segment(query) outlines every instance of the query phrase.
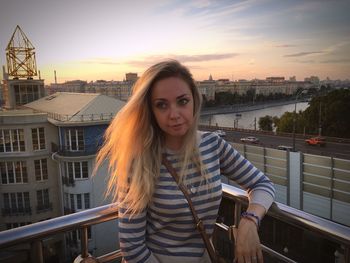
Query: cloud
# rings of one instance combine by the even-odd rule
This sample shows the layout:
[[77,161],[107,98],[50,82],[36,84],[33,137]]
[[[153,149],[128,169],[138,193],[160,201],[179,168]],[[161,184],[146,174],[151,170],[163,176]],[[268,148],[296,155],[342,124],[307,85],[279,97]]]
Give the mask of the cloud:
[[317,61],[311,60],[298,60],[295,62],[307,64],[312,64],[316,62]]
[[350,59],[328,59],[330,60],[320,61],[320,63],[350,63]]
[[312,52],[301,52],[293,54],[284,55],[284,57],[299,57],[306,56],[314,54],[320,54],[325,52],[321,51],[314,51]]
[[275,47],[279,48],[283,48],[296,47],[296,45],[284,44],[280,45],[276,45]]
[[133,66],[140,67],[146,67],[163,60],[170,59],[174,59],[179,61],[182,63],[190,63],[203,62],[216,60],[220,60],[232,58],[237,56],[240,54],[232,53],[224,53],[220,54],[212,54],[190,55],[157,55],[145,57],[144,59],[140,60],[135,60],[127,61],[126,63]]

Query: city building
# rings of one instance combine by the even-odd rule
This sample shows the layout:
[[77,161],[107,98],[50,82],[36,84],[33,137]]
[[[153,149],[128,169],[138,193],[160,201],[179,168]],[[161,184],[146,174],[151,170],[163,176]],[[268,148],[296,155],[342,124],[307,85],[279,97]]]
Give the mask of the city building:
[[[104,196],[105,188],[105,182],[109,172],[104,166],[96,171],[96,177],[92,177],[96,153],[102,142],[103,135],[107,127],[116,114],[123,106],[124,102],[101,94],[75,93],[55,93],[45,97],[44,80],[35,79],[36,69],[30,67],[35,63],[25,66],[25,61],[17,67],[7,64],[8,74],[4,66],[2,89],[4,96],[4,109],[0,111],[0,205],[1,209],[0,226],[0,231],[7,230],[95,207],[112,202]],[[73,231],[67,234],[55,236],[43,242],[43,249],[47,260],[57,257],[63,259],[69,258],[74,259],[80,248],[80,231]],[[117,247],[117,223],[114,221],[103,227],[93,227],[88,231],[89,241],[89,250],[92,254],[97,255]],[[65,86],[55,85],[54,89],[68,88],[80,92],[85,92],[86,81],[72,81]],[[31,253],[28,244],[14,249],[20,250],[25,254]],[[17,27],[14,34],[25,38],[24,33]],[[0,254],[0,261],[9,255],[10,250],[4,255]],[[16,71],[10,69],[15,69],[22,65],[24,69]],[[33,52],[33,48],[28,50],[24,47],[25,52]],[[9,44],[9,48],[16,48],[21,50],[21,47],[13,47]]]
[[[108,174],[107,168],[102,167],[96,171],[96,176],[93,177],[96,154],[103,141],[103,135],[110,122],[118,111],[123,107],[125,103],[121,101],[101,94],[75,93],[61,92],[39,99],[24,106],[38,112],[45,112],[48,117],[48,122],[55,128],[52,133],[57,135],[57,141],[51,141],[51,152],[52,158],[56,163],[58,176],[60,184],[59,193],[61,197],[61,210],[62,214],[68,214],[103,205],[111,202],[110,198],[105,198],[106,182]],[[90,253],[94,255],[100,255],[117,246],[118,229],[116,222],[111,222],[110,224],[93,227],[88,232]],[[74,231],[67,235],[65,241],[68,248],[67,255],[73,258],[79,254],[80,246],[80,236],[79,231]],[[97,246],[97,243],[101,244],[102,241],[103,245]],[[104,233],[110,233],[106,236]]]
[[125,76],[127,77],[124,79],[128,82],[136,82],[138,78],[138,74],[136,73],[126,73]]

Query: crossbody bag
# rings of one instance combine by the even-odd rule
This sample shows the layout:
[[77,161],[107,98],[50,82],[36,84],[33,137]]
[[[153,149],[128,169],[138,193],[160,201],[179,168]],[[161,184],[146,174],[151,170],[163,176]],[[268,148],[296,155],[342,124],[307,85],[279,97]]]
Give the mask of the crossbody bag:
[[193,205],[191,198],[188,193],[187,189],[183,183],[179,181],[179,179],[178,175],[176,171],[168,160],[165,155],[162,155],[162,163],[167,169],[177,183],[180,189],[183,193],[188,203],[195,222],[196,223],[196,227],[200,234],[203,240],[207,250],[212,263],[216,263],[223,262],[223,259],[217,254],[213,244],[209,238],[205,230],[205,228],[203,222],[198,216]]

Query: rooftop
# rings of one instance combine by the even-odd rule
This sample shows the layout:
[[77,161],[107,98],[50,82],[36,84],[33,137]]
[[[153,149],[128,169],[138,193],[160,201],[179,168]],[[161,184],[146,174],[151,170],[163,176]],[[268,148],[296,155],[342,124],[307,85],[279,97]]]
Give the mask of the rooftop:
[[25,105],[25,107],[38,111],[49,113],[49,118],[63,122],[78,122],[110,119],[126,104],[123,101],[99,94],[91,93],[79,93],[59,92],[42,98]]

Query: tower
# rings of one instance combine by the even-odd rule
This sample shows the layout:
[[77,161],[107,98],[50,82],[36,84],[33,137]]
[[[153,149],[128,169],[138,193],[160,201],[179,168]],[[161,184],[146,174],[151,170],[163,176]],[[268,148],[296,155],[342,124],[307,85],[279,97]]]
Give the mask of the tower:
[[35,48],[19,26],[17,25],[13,34],[7,46],[6,50],[7,72],[2,73],[7,77],[3,79],[3,96],[5,104],[4,107],[7,109],[12,109],[19,108],[20,106],[38,99],[45,96],[44,87],[44,81],[40,79],[35,80],[33,77],[37,76],[37,69],[35,55]]
[[37,71],[34,47],[30,41],[19,26],[17,26],[7,46],[6,51],[6,57],[7,63],[8,75],[17,78],[32,78],[33,76],[37,76]]

